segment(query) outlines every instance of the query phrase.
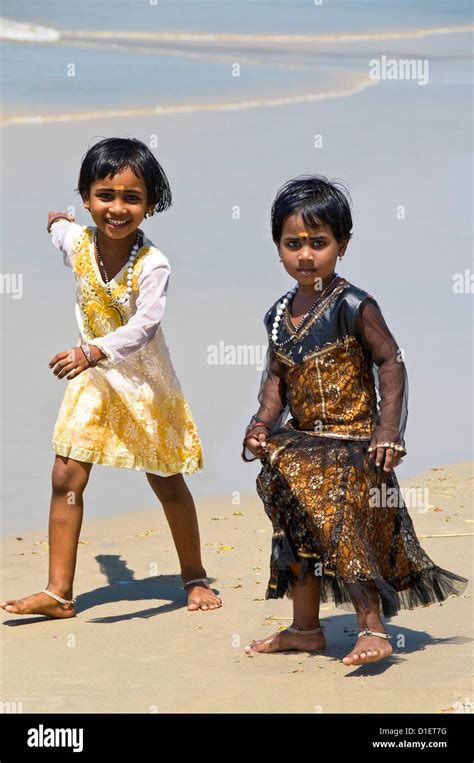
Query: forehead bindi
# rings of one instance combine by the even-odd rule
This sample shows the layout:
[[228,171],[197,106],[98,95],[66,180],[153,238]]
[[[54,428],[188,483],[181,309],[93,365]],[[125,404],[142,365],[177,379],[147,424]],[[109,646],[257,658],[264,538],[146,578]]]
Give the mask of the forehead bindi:
[[325,224],[318,224],[313,227],[306,226],[300,215],[296,216],[291,216],[285,221],[283,229],[283,236],[297,238],[303,241],[305,240],[323,235],[327,235],[331,236],[331,231]]
[[143,179],[138,177],[130,170],[126,170],[111,177],[102,178],[94,183],[93,187],[95,191],[102,190],[115,191],[120,193],[127,192],[131,192],[144,194],[146,191],[146,187]]

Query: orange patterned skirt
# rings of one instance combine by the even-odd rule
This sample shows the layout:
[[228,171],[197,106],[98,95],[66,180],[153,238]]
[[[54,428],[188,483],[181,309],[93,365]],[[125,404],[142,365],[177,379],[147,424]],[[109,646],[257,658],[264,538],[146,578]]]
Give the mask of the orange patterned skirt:
[[295,429],[293,420],[267,439],[267,448],[257,480],[257,490],[273,527],[272,550],[266,598],[292,597],[291,587],[293,582],[305,583],[309,572],[320,579],[321,601],[333,601],[336,606],[354,607],[356,601],[368,607],[370,591],[376,589],[380,597],[382,612],[387,617],[393,616],[402,608],[410,609],[442,601],[451,595],[459,595],[465,590],[468,580],[437,566],[426,554],[419,543],[394,471],[384,472],[367,453],[369,441],[325,437]]

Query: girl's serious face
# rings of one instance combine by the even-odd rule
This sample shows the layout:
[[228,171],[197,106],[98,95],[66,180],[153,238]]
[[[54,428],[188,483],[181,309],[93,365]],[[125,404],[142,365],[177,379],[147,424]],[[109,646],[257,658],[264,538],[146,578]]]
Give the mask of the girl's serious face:
[[143,179],[136,176],[128,166],[121,172],[113,176],[102,179],[92,183],[88,197],[84,199],[84,204],[90,211],[95,224],[101,233],[108,239],[125,242],[127,238],[133,240],[136,230],[141,223],[147,210],[147,191]]
[[303,291],[314,290],[315,279],[322,279],[320,283],[325,282],[334,272],[338,254],[344,254],[348,242],[338,243],[328,225],[321,224],[313,228],[307,228],[300,214],[295,214],[287,217],[284,223],[281,238],[277,248],[286,271],[296,280]]

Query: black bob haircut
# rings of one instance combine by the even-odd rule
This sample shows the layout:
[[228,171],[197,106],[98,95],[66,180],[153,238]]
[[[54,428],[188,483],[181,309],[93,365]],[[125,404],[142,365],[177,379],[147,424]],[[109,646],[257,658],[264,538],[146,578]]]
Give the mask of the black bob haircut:
[[82,159],[77,190],[83,199],[90,193],[91,184],[107,177],[112,177],[129,166],[135,175],[142,178],[145,184],[147,192],[147,208],[153,208],[153,213],[165,211],[172,205],[172,195],[168,180],[163,169],[150,149],[142,142],[134,138],[104,138],[90,148]]
[[352,220],[350,208],[351,200],[349,190],[341,180],[330,181],[326,177],[319,175],[301,175],[286,182],[278,191],[271,209],[271,218],[272,238],[277,245],[280,241],[285,220],[290,215],[301,214],[305,224],[308,228],[315,227],[319,224],[325,224],[330,228],[337,242],[341,243],[351,238]]

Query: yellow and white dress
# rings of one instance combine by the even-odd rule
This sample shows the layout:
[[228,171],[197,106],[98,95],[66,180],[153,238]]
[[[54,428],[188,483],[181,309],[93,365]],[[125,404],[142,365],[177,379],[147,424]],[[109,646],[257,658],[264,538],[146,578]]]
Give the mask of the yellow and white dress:
[[[160,324],[164,313],[170,271],[169,260],[145,235],[132,266],[132,290],[128,304],[113,304],[96,262],[94,250],[94,227],[84,226],[62,219],[52,223],[51,232],[52,243],[63,253],[63,263],[73,269],[77,287],[75,310],[79,333],[78,345],[85,341],[98,346],[107,357],[67,382],[67,386],[54,429],[52,449],[60,455],[87,462],[146,471],[164,476],[180,473],[191,474],[203,467],[201,443],[191,411],[183,395]],[[128,261],[110,282],[113,297],[123,297],[127,289]]]

